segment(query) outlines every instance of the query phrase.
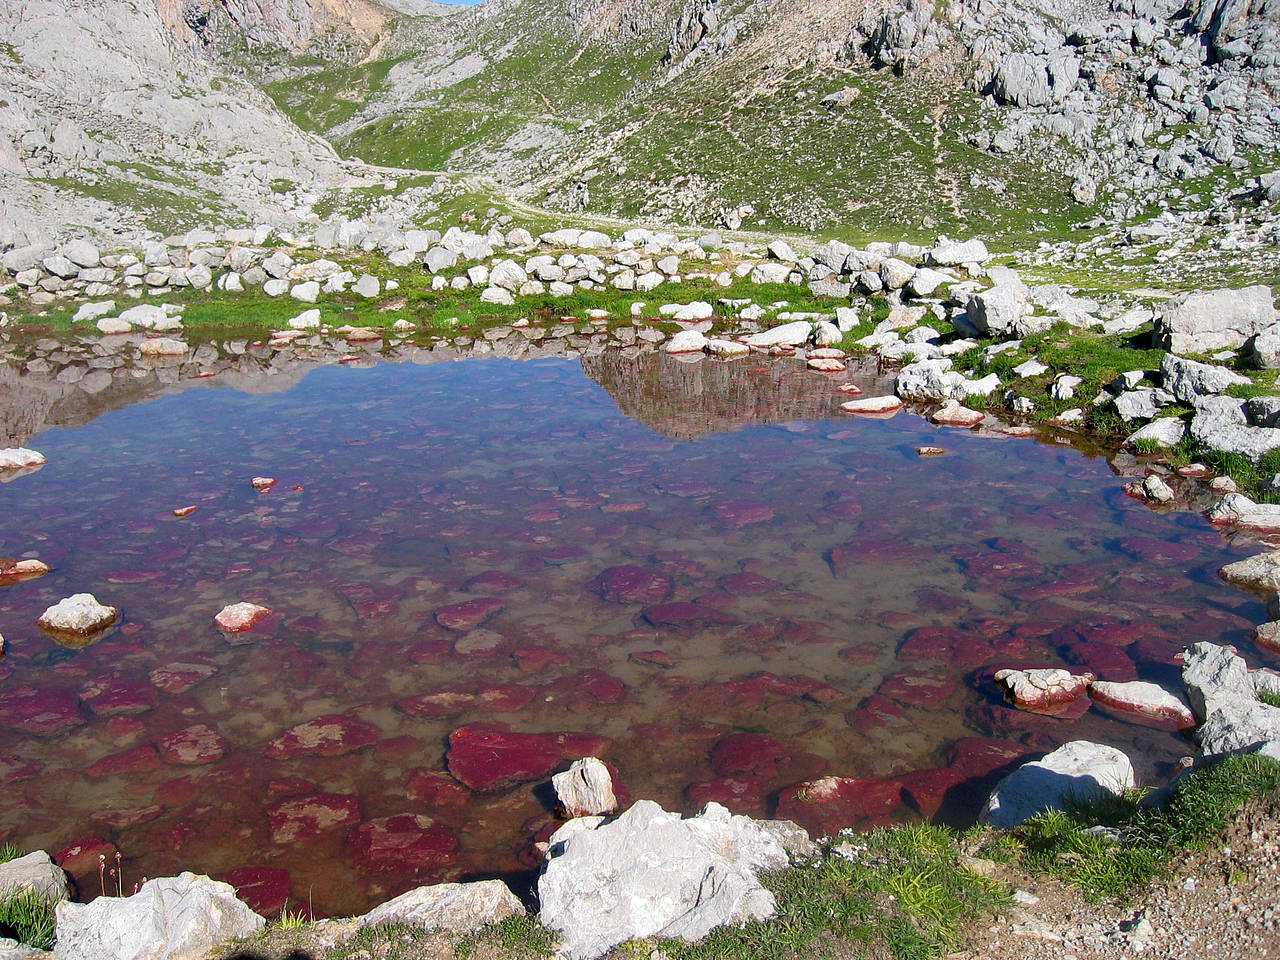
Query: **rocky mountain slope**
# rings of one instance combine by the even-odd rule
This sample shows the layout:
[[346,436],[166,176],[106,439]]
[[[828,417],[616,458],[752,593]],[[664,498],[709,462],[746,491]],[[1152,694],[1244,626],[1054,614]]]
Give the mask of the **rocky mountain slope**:
[[184,38],[195,41],[190,25],[178,15],[196,6],[107,0],[13,0],[0,6],[0,62],[0,248],[69,235],[133,234],[147,227],[160,230],[188,229],[199,223],[276,222],[283,212],[270,185],[280,177],[303,178],[313,185],[339,187],[352,181],[327,141],[300,131],[256,88],[189,50]]
[[694,0],[690,2],[489,0],[477,8],[447,19],[393,21],[369,61],[339,73],[314,67],[277,75],[267,90],[301,124],[329,136],[339,149],[383,164],[486,172],[518,195],[565,211],[590,210],[724,226],[787,226],[817,231],[837,225],[918,230],[1050,231],[1100,213],[1114,219],[1139,217],[1163,199],[1222,194],[1275,151],[1280,120],[1280,6],[1273,0],[1203,0],[1186,7],[1163,0],[1008,0],[939,4],[923,0]]
[[[383,214],[410,220],[445,193],[465,193],[481,206],[495,194],[548,210],[721,227],[889,237],[979,233],[1014,244],[1066,235],[1074,224],[1125,225],[1166,209],[1212,211],[1251,177],[1272,169],[1280,135],[1280,2],[1273,0],[1011,0],[801,0],[489,0],[473,8],[423,0],[70,0],[17,0],[3,6],[0,89],[0,247],[77,233],[124,233],[203,225],[313,222],[365,195],[419,191]],[[439,181],[412,178],[416,171],[443,172]]]

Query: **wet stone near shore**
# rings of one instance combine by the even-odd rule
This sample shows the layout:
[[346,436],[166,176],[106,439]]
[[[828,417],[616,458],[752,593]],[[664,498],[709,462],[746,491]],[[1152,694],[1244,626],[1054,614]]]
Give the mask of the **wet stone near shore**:
[[[1265,616],[1260,599],[1219,582],[1216,569],[1250,554],[1191,513],[1158,514],[1126,495],[1106,460],[1057,444],[1010,438],[993,420],[974,430],[939,426],[905,410],[889,420],[842,413],[850,382],[871,398],[885,395],[885,374],[854,361],[837,382],[794,359],[752,358],[748,365],[609,354],[585,359],[323,367],[278,393],[193,389],[30,437],[49,458],[42,470],[5,486],[0,556],[41,555],[52,571],[0,587],[0,778],[11,801],[0,807],[0,833],[26,848],[122,850],[127,880],[192,870],[239,879],[262,909],[307,902],[318,913],[357,913],[418,883],[529,869],[555,822],[548,778],[584,755],[604,760],[620,789],[689,812],[712,799],[744,814],[793,816],[815,830],[922,816],[971,821],[991,784],[1018,761],[1078,738],[1109,742],[1142,759],[1142,780],[1160,783],[1190,746],[1180,733],[1081,697],[1061,716],[1006,705],[995,671],[1058,668],[1112,682],[1176,682],[1175,653],[1189,637],[1235,644],[1260,664],[1280,664],[1275,644],[1250,638]],[[50,605],[92,591],[123,612],[111,632],[85,648],[63,647],[34,624]],[[233,603],[271,610],[246,630],[230,633],[213,618]],[[279,478],[267,494],[245,479]],[[946,457],[918,455],[944,441]],[[177,519],[173,504],[201,507]]]

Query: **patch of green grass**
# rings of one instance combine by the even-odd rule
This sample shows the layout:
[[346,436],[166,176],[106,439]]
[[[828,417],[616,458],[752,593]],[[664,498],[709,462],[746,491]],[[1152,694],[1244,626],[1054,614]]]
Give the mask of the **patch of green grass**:
[[458,958],[466,958],[472,956],[480,945],[487,944],[496,947],[506,956],[537,957],[551,957],[555,952],[557,941],[554,933],[543,925],[534,917],[522,914],[507,918],[496,924],[492,924],[460,939],[454,947]]
[[[1215,840],[1241,805],[1253,797],[1274,797],[1280,790],[1280,762],[1255,754],[1230,756],[1179,781],[1164,806],[1154,810],[1143,805],[1134,793],[1100,802],[1073,804],[1065,811],[1048,811],[1028,821],[1008,834],[1022,847],[1022,863],[1034,872],[1051,874],[1079,886],[1091,900],[1127,898],[1167,869],[1175,853],[1204,848]],[[1085,832],[1097,826],[1116,828],[1120,833],[1119,841],[1103,831]]]
[[886,954],[904,960],[921,960],[942,955],[960,945],[963,923],[1009,902],[1003,887],[960,866],[955,836],[948,830],[923,824],[883,829],[837,841],[814,860],[762,878],[777,900],[777,917],[767,921],[751,921],[739,927],[718,928],[699,944],[665,941],[660,950],[676,960],[774,960],[781,957],[807,957],[822,953],[833,938],[876,957]]
[[307,912],[300,907],[290,912],[286,903],[278,918],[278,926],[284,930],[296,930],[305,927],[310,921]]
[[5,863],[23,856],[21,848],[12,843],[5,843],[0,846],[0,863]]
[[[318,68],[294,77],[263,84],[264,90],[293,122],[303,129],[312,132],[324,133],[354,116],[368,99],[381,88],[388,72],[399,60],[389,59],[351,66],[344,66],[325,63]],[[298,60],[297,66],[307,66]]]
[[1275,707],[1280,707],[1280,690],[1269,688],[1263,688],[1257,692],[1258,699],[1262,702]]
[[1264,453],[1256,463],[1241,453],[1202,449],[1195,449],[1196,457],[1222,475],[1230,476],[1237,484],[1241,492],[1257,502],[1280,503],[1280,491],[1267,489],[1266,485],[1270,478],[1280,472],[1280,449]]
[[47,897],[28,889],[22,889],[0,898],[0,936],[4,936],[43,950],[52,950],[55,937],[55,903]]

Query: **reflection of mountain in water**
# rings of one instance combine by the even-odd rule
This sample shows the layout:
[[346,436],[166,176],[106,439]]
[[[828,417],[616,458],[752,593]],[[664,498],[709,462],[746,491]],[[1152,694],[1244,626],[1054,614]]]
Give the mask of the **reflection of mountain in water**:
[[837,384],[853,380],[869,393],[892,393],[892,380],[872,362],[854,362],[846,374],[834,377],[807,370],[801,359],[750,357],[726,363],[707,359],[679,360],[636,344],[611,350],[586,338],[550,339],[535,343],[514,336],[495,344],[398,343],[358,348],[342,340],[314,337],[281,347],[243,342],[198,345],[181,357],[146,357],[138,351],[142,336],[132,336],[112,345],[91,339],[42,340],[28,356],[0,363],[0,446],[24,446],[44,428],[81,426],[108,412],[196,387],[226,387],[246,393],[284,392],[317,367],[340,363],[359,368],[380,362],[424,364],[489,356],[522,359],[580,356],[585,373],[610,393],[621,410],[671,438],[694,438],[751,424],[832,417],[844,396],[833,391]]
[[882,373],[874,361],[852,363],[846,373],[835,378],[806,369],[802,360],[790,358],[750,357],[725,363],[703,358],[690,363],[660,353],[629,356],[613,352],[581,359],[585,373],[607,390],[623,412],[666,436],[679,439],[694,439],[713,433],[733,430],[746,425],[828,418],[837,415],[839,403],[849,398],[833,390],[840,383],[855,382],[867,393],[892,393],[892,374]]

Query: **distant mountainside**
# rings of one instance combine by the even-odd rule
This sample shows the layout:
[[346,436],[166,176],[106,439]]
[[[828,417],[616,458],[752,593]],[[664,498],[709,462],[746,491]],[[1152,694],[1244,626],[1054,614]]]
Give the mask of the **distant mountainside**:
[[820,231],[840,224],[871,230],[889,223],[908,230],[1050,231],[1101,212],[1113,218],[1136,217],[1164,199],[1226,188],[1280,147],[1280,0],[1111,0],[986,0],[935,4],[929,0],[655,0],[491,0],[442,21],[394,20],[368,61],[342,70],[302,66],[266,85],[275,100],[303,126],[329,137],[341,151],[384,164],[489,173],[517,195],[555,208],[663,218],[714,226],[788,226]]
[[[1280,140],[1280,0],[715,0],[490,0],[471,8],[419,0],[9,0],[0,11],[0,247],[58,233],[168,230],[196,224],[315,221],[347,190],[440,189],[433,181],[369,169],[361,163],[449,174],[455,192],[493,191],[549,209],[721,227],[898,236],[967,233],[1024,238],[1061,235],[1075,222],[1130,222],[1170,205],[1206,205],[1250,176],[1275,167]],[[417,200],[397,207],[399,217],[424,208]]]

